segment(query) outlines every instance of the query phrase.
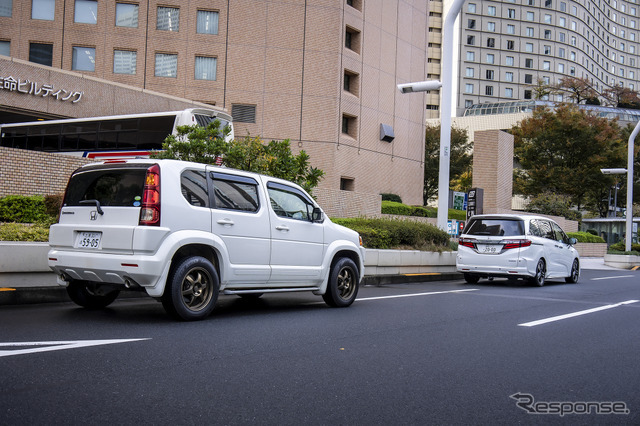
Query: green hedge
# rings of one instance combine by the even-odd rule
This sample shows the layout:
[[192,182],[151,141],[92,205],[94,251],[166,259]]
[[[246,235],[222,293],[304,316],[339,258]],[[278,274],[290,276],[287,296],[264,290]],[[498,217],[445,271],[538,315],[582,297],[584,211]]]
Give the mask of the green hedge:
[[449,235],[445,232],[430,224],[422,223],[409,220],[366,218],[341,218],[332,220],[333,222],[357,231],[362,236],[364,247],[375,249],[410,249],[436,251],[450,250]]
[[45,200],[43,196],[30,196],[10,195],[5,197],[0,198],[0,221],[9,222],[31,223],[48,220],[49,215],[46,213]]
[[402,200],[400,196],[396,194],[388,193],[383,193],[379,195],[381,195],[382,201],[391,201],[395,202],[402,203]]
[[605,240],[600,237],[601,236],[594,235],[588,232],[567,232],[567,236],[570,238],[576,238],[579,243],[605,243]]
[[[626,242],[623,241],[613,244],[609,247],[609,252],[613,254],[619,254],[626,253],[625,250],[625,243]],[[640,244],[636,244],[632,243],[631,248],[631,254],[640,255]]]
[[[392,201],[385,201],[383,198],[381,213],[385,214],[405,216],[437,218],[437,209],[435,208],[419,206],[411,206]],[[462,210],[448,209],[448,218],[466,222],[466,211]]]
[[35,224],[31,225],[18,223],[0,223],[0,241],[18,241],[41,242],[47,242],[49,238],[49,226],[45,224]]

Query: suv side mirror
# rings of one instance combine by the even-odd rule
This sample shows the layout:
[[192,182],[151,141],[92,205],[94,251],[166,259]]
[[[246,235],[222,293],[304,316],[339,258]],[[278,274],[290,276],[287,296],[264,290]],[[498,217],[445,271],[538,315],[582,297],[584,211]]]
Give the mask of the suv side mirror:
[[569,238],[569,244],[573,246],[573,245],[577,244],[577,239],[575,238]]
[[324,216],[322,210],[318,207],[314,207],[311,216],[311,221],[315,223],[322,223],[324,220]]

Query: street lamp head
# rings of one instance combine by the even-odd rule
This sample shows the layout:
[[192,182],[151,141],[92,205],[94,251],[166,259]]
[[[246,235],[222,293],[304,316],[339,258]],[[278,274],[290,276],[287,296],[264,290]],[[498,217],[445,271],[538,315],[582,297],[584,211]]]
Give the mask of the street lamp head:
[[601,173],[609,175],[616,174],[625,174],[627,173],[627,169],[623,168],[603,168],[605,169],[600,169]]
[[438,90],[442,85],[441,81],[435,80],[430,80],[428,81],[414,82],[410,83],[400,84],[397,85],[398,90],[402,93],[422,92],[425,91]]

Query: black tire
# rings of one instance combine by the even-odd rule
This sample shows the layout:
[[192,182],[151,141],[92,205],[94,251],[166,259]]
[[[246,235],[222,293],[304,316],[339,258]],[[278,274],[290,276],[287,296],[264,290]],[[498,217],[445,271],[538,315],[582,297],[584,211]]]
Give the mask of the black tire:
[[356,264],[349,258],[341,258],[334,263],[330,272],[328,285],[325,293],[322,297],[326,304],[332,307],[349,307],[355,300],[358,292],[359,284],[359,273]]
[[67,292],[72,301],[78,305],[90,309],[101,309],[111,304],[119,296],[119,290],[116,290],[111,287],[87,281],[74,280],[70,282],[67,288]]
[[162,303],[167,313],[177,319],[187,321],[205,319],[213,310],[217,301],[219,290],[219,277],[213,265],[208,259],[198,256],[192,256],[180,260],[170,274],[162,298]]
[[480,277],[478,276],[467,273],[464,273],[464,278],[467,283],[471,284],[475,284],[479,282]]
[[566,283],[572,283],[574,284],[578,282],[580,274],[580,270],[579,261],[578,259],[574,259],[572,266],[571,272],[570,276],[565,278]]
[[531,284],[541,287],[545,285],[546,271],[546,265],[545,260],[541,258],[538,262],[536,268],[535,276],[530,278]]

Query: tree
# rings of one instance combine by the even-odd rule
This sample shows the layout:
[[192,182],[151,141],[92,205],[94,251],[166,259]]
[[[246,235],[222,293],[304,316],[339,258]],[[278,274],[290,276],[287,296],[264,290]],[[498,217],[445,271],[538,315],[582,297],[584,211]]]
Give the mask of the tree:
[[[425,160],[424,173],[423,204],[427,205],[428,201],[438,195],[439,166],[440,152],[440,125],[427,125],[425,135]],[[471,144],[466,130],[452,127],[451,132],[450,155],[450,179],[449,186],[455,186],[461,178],[464,178],[463,174],[468,173],[466,177],[468,182],[471,170],[471,161],[472,157],[470,153]]]
[[178,126],[176,135],[169,135],[162,144],[162,151],[152,154],[152,158],[167,159],[174,159],[197,162],[207,164],[217,164],[232,168],[264,174],[294,182],[298,184],[310,193],[324,175],[322,170],[309,166],[309,155],[302,149],[298,155],[292,155],[289,140],[279,141],[272,141],[266,144],[258,137],[252,137],[248,136],[243,139],[226,142],[225,137],[231,132],[228,127],[221,129],[219,120],[215,120],[205,127],[195,125],[189,126]]
[[636,109],[640,108],[640,100],[637,92],[627,87],[620,85],[616,85],[605,89],[602,95],[609,105],[618,108],[632,108]]
[[579,210],[587,204],[593,206],[602,202],[602,192],[611,185],[613,178],[600,172],[601,168],[619,167],[623,163],[626,144],[622,140],[617,122],[596,116],[571,104],[561,104],[553,111],[548,108],[536,109],[532,116],[511,129],[514,136],[516,159],[523,168],[515,171],[515,191],[525,195],[536,196],[548,192],[564,196]]
[[538,78],[535,85],[531,85],[534,96],[534,99],[539,100],[543,99],[554,93],[555,89],[554,87],[546,83],[542,78]]
[[578,104],[585,101],[598,97],[598,94],[587,78],[565,77],[561,78],[557,86],[557,90],[563,92],[569,92],[568,97]]

